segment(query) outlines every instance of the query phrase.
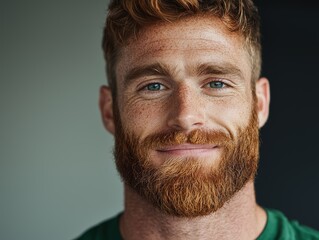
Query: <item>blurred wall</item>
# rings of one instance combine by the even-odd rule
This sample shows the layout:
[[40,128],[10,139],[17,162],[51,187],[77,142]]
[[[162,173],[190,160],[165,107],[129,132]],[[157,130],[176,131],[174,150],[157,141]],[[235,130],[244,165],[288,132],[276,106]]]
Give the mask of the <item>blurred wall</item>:
[[256,181],[257,199],[263,206],[280,209],[291,219],[296,219],[301,223],[319,229],[319,170],[319,157],[318,153],[319,145],[319,101],[318,97],[319,81],[319,60],[319,20],[318,16],[319,10],[319,2],[310,0],[298,1],[293,0],[287,1],[265,0],[258,0],[262,22],[263,62],[263,75],[270,79],[271,91],[271,99],[270,116],[268,122],[261,132],[261,158],[259,171]]
[[[90,226],[121,211],[123,203],[121,182],[115,169],[112,156],[113,138],[103,129],[97,105],[99,86],[106,83],[104,69],[104,63],[100,46],[107,2],[100,0],[93,1],[69,0],[43,1],[2,0],[0,8],[0,145],[0,240],[72,239]],[[285,4],[274,1],[256,1],[260,5],[263,22],[264,66],[263,74],[270,78],[272,89],[271,113],[269,122],[262,131],[261,166],[257,179],[257,199],[263,206],[281,209],[290,217],[299,219],[303,223],[319,228],[318,209],[319,160],[317,151],[319,147],[318,134],[318,74],[319,36],[317,24],[318,5],[304,4]]]
[[28,1],[18,0],[2,1],[0,8],[0,80],[0,239],[6,240],[71,239],[78,235],[87,228],[107,217],[114,215],[122,209],[122,187],[114,166],[112,153],[113,139],[103,128],[98,109],[98,100],[99,86],[106,83],[101,45],[102,31],[106,14],[107,1],[103,0],[88,1],[36,0]]

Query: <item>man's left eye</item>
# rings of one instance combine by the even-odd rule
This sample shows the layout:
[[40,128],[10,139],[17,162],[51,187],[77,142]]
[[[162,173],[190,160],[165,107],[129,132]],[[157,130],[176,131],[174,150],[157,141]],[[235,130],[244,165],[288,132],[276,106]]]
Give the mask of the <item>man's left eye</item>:
[[159,91],[164,89],[165,88],[162,84],[158,83],[152,83],[148,84],[145,88],[146,90],[151,91]]
[[207,85],[211,88],[220,89],[220,88],[224,88],[225,87],[225,83],[221,81],[213,81],[211,82]]

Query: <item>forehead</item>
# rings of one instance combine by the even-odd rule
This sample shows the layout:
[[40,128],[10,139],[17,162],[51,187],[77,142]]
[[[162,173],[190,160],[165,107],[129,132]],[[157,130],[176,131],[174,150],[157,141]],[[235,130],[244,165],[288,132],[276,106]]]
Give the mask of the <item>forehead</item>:
[[167,22],[163,22],[152,24],[141,29],[136,38],[129,39],[126,45],[121,48],[116,69],[117,77],[121,78],[122,73],[134,67],[144,64],[150,64],[163,61],[168,64],[178,65],[182,63],[186,66],[190,66],[193,64],[198,64],[198,61],[217,63],[216,64],[224,61],[243,69],[244,71],[251,68],[248,51],[245,46],[245,42],[243,36],[236,32],[230,32],[221,20],[215,17],[210,16],[184,17],[176,22],[171,23]]

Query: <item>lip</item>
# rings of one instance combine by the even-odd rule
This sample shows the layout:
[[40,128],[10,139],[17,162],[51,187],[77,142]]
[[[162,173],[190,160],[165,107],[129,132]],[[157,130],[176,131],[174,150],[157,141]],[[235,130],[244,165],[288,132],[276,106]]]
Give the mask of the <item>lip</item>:
[[192,144],[181,144],[179,145],[165,146],[161,148],[157,149],[157,152],[166,154],[183,155],[187,155],[192,154],[190,155],[196,154],[209,153],[207,152],[215,151],[218,147],[217,145],[205,144],[206,145]]

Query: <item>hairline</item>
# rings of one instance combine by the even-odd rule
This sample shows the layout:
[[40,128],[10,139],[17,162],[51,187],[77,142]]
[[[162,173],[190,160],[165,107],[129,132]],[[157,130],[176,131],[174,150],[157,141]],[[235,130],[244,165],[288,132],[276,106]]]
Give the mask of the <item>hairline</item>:
[[[251,67],[251,82],[252,82],[251,86],[254,87],[255,82],[259,79],[259,76],[254,76],[254,69],[256,66],[260,68],[260,63],[261,59],[261,53],[257,52],[262,50],[257,47],[251,40],[251,39],[246,36],[241,30],[231,31],[223,19],[227,18],[227,15],[222,17],[217,16],[208,12],[200,12],[195,14],[186,15],[175,21],[171,21],[172,23],[176,22],[190,18],[194,19],[195,18],[216,18],[221,20],[221,22],[226,28],[230,32],[238,34],[243,40],[243,46],[245,50],[246,50],[248,54]],[[112,56],[113,65],[112,63],[113,69],[108,69],[107,71],[108,81],[109,85],[112,85],[111,89],[113,95],[117,95],[117,83],[116,68],[120,58],[121,58],[121,53],[123,49],[128,46],[133,42],[138,40],[140,34],[144,30],[155,25],[160,24],[170,23],[170,21],[162,20],[154,20],[156,21],[151,21],[143,26],[140,27],[138,31],[131,34],[127,39],[122,42],[115,45],[115,50]],[[113,79],[109,79],[110,75],[113,75]],[[109,75],[108,71],[111,71]],[[109,65],[109,63],[106,64]]]

